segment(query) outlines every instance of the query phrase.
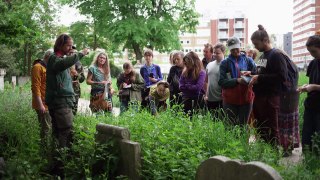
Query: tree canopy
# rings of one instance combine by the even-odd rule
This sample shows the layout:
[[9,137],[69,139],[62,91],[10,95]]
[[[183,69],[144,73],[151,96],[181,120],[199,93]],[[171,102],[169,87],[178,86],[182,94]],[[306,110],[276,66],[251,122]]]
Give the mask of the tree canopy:
[[[31,67],[31,61],[37,56],[40,51],[43,52],[50,46],[50,41],[52,38],[54,29],[52,24],[54,16],[55,9],[51,0],[47,1],[41,0],[36,0],[18,1],[6,0],[4,1],[0,1],[0,14],[1,18],[0,23],[0,39],[1,45],[5,45],[10,48],[10,51],[14,50],[17,52],[14,53],[17,65],[21,71],[15,71],[21,74],[29,74]],[[5,63],[0,63],[1,67]]]
[[142,56],[142,51],[144,47],[155,49],[161,52],[168,51],[181,48],[179,37],[179,32],[195,32],[195,28],[198,23],[199,14],[195,12],[194,0],[176,0],[174,1],[168,0],[97,0],[93,1],[89,0],[60,0],[61,3],[65,4],[69,4],[79,9],[80,13],[92,18],[92,23],[94,27],[95,35],[99,37],[105,37],[113,47],[133,49],[136,55],[136,59],[141,60]]

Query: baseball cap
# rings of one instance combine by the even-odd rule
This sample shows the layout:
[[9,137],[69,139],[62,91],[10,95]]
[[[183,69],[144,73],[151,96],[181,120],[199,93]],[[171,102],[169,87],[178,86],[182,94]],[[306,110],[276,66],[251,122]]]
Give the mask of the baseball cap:
[[239,48],[242,46],[240,45],[241,43],[239,39],[240,38],[234,37],[232,37],[227,40],[227,45],[229,49],[230,50],[234,49]]

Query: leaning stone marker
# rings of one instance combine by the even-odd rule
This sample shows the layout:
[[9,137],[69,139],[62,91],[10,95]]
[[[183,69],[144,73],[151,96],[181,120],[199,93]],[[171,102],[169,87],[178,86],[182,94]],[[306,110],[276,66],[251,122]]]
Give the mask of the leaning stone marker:
[[6,74],[6,70],[2,68],[0,68],[0,91],[4,91],[4,77]]
[[196,176],[196,180],[233,180],[237,179],[252,180],[282,180],[282,178],[277,171],[276,171],[271,167],[261,162],[254,162],[244,163],[237,160],[230,160],[229,158],[222,156],[214,156],[201,163],[197,171]]
[[4,91],[4,76],[0,76],[0,91]]
[[137,180],[141,179],[141,174],[140,176],[141,168],[141,148],[139,143],[130,141],[130,133],[128,129],[126,128],[109,125],[100,123],[96,125],[97,134],[96,135],[96,141],[100,143],[104,143],[111,140],[115,140],[117,143],[119,147],[120,151],[120,161],[117,170],[120,174],[120,175],[124,175],[133,180]]

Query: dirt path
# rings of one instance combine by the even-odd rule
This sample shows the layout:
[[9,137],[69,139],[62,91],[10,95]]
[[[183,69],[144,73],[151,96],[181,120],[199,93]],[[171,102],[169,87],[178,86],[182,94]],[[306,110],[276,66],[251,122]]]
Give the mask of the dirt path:
[[296,164],[302,161],[303,160],[302,151],[302,150],[301,143],[299,148],[295,148],[292,152],[292,155],[287,157],[283,157],[280,161],[281,164],[288,165],[288,166],[291,165]]

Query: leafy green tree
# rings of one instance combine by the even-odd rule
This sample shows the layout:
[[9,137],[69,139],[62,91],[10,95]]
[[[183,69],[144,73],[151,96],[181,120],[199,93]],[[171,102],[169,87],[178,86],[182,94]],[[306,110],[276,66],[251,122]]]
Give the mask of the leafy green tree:
[[5,45],[0,45],[0,55],[1,53],[0,60],[0,68],[5,68],[7,73],[6,72],[5,80],[10,80],[11,76],[14,75],[20,74],[20,71],[18,67],[18,64],[15,57],[15,50],[14,50],[11,48],[9,48]]
[[32,60],[36,58],[40,51],[43,52],[48,48],[52,34],[53,25],[52,25],[55,9],[53,5],[53,0],[44,1],[42,0],[15,1],[7,0],[5,1],[0,1],[0,13],[1,17],[0,26],[1,29],[0,34],[0,38],[1,44],[4,44],[13,49],[22,49],[22,53],[15,54],[18,61],[18,66],[20,69],[21,74],[30,74]]
[[154,50],[154,48],[161,52],[168,51],[181,48],[179,37],[179,32],[195,32],[195,28],[198,23],[199,14],[195,12],[194,0],[120,0],[97,0],[93,1],[89,0],[60,0],[63,4],[67,3],[76,7],[81,11],[79,12],[90,17],[91,17],[95,28],[94,36],[105,37],[110,41],[114,47],[119,47],[133,49],[137,60],[142,60],[142,51],[145,46]]

